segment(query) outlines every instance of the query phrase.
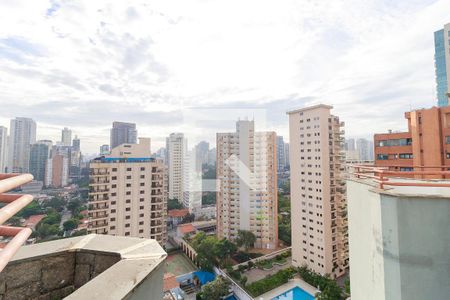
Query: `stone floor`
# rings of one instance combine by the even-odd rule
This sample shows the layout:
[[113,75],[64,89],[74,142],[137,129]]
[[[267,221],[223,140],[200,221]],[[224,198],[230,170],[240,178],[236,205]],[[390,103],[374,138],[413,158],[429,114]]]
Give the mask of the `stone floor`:
[[248,278],[247,284],[260,280],[266,277],[266,276],[274,274],[281,270],[291,267],[292,263],[292,261],[290,257],[287,259],[287,263],[281,266],[277,265],[273,265],[273,266],[272,270],[266,271],[267,270],[262,270],[256,267],[242,274]]

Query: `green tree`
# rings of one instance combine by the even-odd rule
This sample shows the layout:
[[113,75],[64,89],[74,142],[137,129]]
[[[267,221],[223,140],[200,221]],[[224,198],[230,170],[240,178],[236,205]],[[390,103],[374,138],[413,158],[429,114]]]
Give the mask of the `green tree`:
[[178,209],[182,209],[183,207],[183,205],[177,200],[179,199],[168,199],[168,210]]
[[36,200],[34,200],[24,208],[18,213],[15,215],[18,217],[27,218],[32,215],[36,215],[44,213],[43,212],[42,208]]
[[213,281],[204,285],[201,291],[202,295],[202,299],[213,300],[219,300],[223,297],[229,294],[230,286],[230,282],[222,277],[220,276]]
[[52,197],[50,200],[45,203],[45,204],[46,207],[50,207],[56,210],[56,211],[61,212],[64,208],[66,204],[66,202],[63,198],[57,197]]
[[350,279],[348,278],[346,278],[344,282],[344,289],[346,294],[349,295],[350,295]]
[[17,216],[15,216],[11,217],[8,221],[8,224],[9,222],[11,226],[21,226],[21,218]]
[[242,247],[244,247],[245,251],[248,251],[249,248],[253,246],[256,241],[256,237],[251,231],[243,230],[239,230],[238,233],[238,237],[236,238],[236,242],[237,246]]
[[85,229],[81,229],[83,230],[74,231],[71,235],[71,237],[73,237],[87,235],[87,230]]
[[72,213],[72,215],[74,215],[78,214],[81,210],[82,202],[80,200],[76,199],[72,199],[67,205],[67,209],[71,211]]
[[55,211],[53,208],[47,210],[47,216],[40,222],[45,224],[52,225],[58,224],[61,222],[61,218],[60,214]]
[[74,229],[78,227],[79,220],[74,218],[71,218],[63,223],[63,227],[65,231],[69,231]]
[[213,251],[214,252],[220,266],[223,267],[227,262],[232,255],[234,255],[237,251],[237,247],[235,244],[224,238],[215,243]]
[[57,235],[59,232],[59,226],[55,224],[54,225],[46,224],[48,223],[43,223],[41,222],[38,227],[36,231],[38,237],[42,238],[40,239],[48,238],[46,237]]
[[213,250],[217,246],[215,246],[218,242],[217,238],[213,236],[209,236],[202,240],[196,249],[198,262],[201,268],[205,270],[212,271],[214,265],[218,264],[217,258]]

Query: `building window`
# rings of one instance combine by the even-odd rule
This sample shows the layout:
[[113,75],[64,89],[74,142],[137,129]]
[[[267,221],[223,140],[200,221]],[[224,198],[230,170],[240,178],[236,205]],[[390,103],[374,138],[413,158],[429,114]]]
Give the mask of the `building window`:
[[140,228],[139,233],[143,233],[143,229],[141,229]]
[[139,224],[140,225],[144,225],[144,221],[140,221]]
[[450,136],[446,136],[446,144],[450,144]]
[[110,229],[111,230],[115,230],[115,226],[111,226]]
[[112,222],[115,221],[115,218],[110,218],[111,223]]
[[117,180],[117,176],[112,176],[112,180]]
[[130,234],[130,232],[125,232],[125,236],[129,236]]
[[130,208],[128,207],[127,206],[126,211],[130,211]]
[[127,171],[132,171],[132,168],[127,168]]
[[126,179],[131,179],[131,176],[126,176]]
[[145,171],[145,167],[141,167],[140,170],[141,171]]
[[125,219],[127,219],[127,220],[131,218],[128,214],[126,217],[125,215]]
[[129,228],[130,226],[130,224],[128,223],[124,225],[126,226],[124,227]]
[[131,195],[131,191],[127,191],[126,194],[127,195]]
[[411,159],[413,158],[413,154],[411,153],[400,153],[399,156],[400,159]]
[[449,159],[450,159],[450,153],[446,153],[446,158]]
[[117,168],[112,168],[112,171],[115,172],[117,171]]
[[140,178],[143,179],[145,178],[145,175],[140,175]]
[[386,154],[378,154],[377,157],[378,160],[388,160],[388,155]]
[[127,187],[131,187],[131,183],[127,183],[126,186]]
[[131,201],[132,200],[128,199],[127,198],[126,203],[131,203]]
[[400,171],[411,172],[409,171],[414,171],[414,168],[410,167],[400,167]]

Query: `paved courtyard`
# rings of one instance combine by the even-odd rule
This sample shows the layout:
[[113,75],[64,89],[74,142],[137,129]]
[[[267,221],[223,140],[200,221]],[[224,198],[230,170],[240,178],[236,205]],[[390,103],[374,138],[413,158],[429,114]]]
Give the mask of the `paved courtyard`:
[[197,270],[196,266],[182,253],[180,252],[178,253],[172,254],[167,257],[166,262],[166,273],[171,273],[177,276],[191,272]]
[[250,270],[251,271],[246,271],[243,275],[247,276],[248,280],[247,282],[248,284],[262,279],[266,277],[267,275],[271,275],[276,273],[281,270],[288,268],[292,266],[292,258],[290,257],[288,258],[287,259],[287,263],[281,266],[277,265],[273,265],[273,266],[272,270],[266,271],[267,270],[262,270],[256,267]]

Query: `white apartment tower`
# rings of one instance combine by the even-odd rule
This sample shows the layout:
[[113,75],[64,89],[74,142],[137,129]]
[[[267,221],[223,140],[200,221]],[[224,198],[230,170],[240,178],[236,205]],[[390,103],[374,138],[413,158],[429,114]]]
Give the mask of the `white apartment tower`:
[[338,277],[344,274],[348,268],[348,239],[346,197],[346,189],[343,174],[344,169],[343,138],[343,126],[338,117],[331,115],[332,106],[320,104],[315,106],[288,112],[289,118],[290,146],[292,242],[292,261],[294,266],[305,266],[323,275],[328,274],[334,277]]
[[71,146],[72,140],[71,135],[72,137],[72,131],[66,127],[61,131],[61,140],[62,146]]
[[163,246],[167,240],[167,229],[166,225],[167,207],[167,200],[164,194],[164,165],[162,161],[151,158],[150,145],[150,139],[139,138],[139,144],[122,144],[112,149],[111,154],[93,160],[90,164],[89,218],[88,232],[93,233],[156,239]]
[[184,137],[184,133],[172,133],[166,140],[167,157],[166,160],[168,167],[168,181],[169,186],[168,187],[169,193],[168,197],[171,199],[176,199],[182,204],[184,197],[183,191],[184,193],[185,178],[186,166],[185,166],[187,155],[187,141]]
[[0,126],[0,173],[4,173],[7,166],[8,160],[8,141],[7,128],[3,126]]
[[8,153],[9,158],[8,167],[8,172],[13,173],[24,173],[29,172],[29,163],[31,143],[33,145],[36,141],[36,124],[33,120],[29,118],[18,117],[11,120],[10,125],[9,152]]
[[255,132],[254,121],[237,121],[236,126],[236,132],[228,133],[217,133],[217,177],[219,185],[217,195],[217,233],[219,237],[233,240],[237,237],[239,229],[253,232],[257,239],[254,247],[258,248],[273,249],[277,247],[278,241],[277,207],[278,203],[277,188],[276,132]]

